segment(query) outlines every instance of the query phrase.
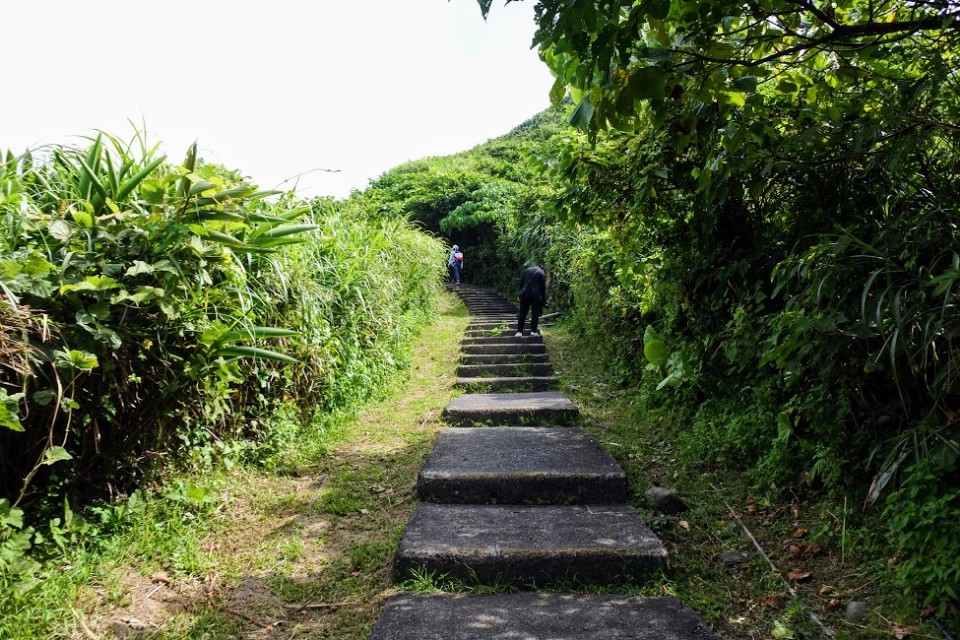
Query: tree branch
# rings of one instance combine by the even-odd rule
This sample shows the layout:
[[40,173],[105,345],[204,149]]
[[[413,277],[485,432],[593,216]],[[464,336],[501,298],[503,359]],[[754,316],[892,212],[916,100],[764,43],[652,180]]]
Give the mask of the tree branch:
[[833,18],[815,6],[812,1],[804,0],[786,0],[790,3],[802,7],[814,15],[824,23],[835,29],[839,28],[840,26]]
[[[880,36],[897,34],[902,38],[918,32],[929,31],[960,30],[960,20],[955,13],[940,17],[901,22],[881,23],[874,22],[849,26],[840,26],[825,35],[774,52],[756,60],[720,58],[699,54],[693,51],[681,49],[671,49],[672,53],[693,57],[699,60],[721,64],[751,67],[756,67],[805,50],[831,44],[853,47],[862,47],[866,43],[858,42],[843,42],[846,40],[860,38],[867,36]],[[880,44],[879,39],[869,44]]]

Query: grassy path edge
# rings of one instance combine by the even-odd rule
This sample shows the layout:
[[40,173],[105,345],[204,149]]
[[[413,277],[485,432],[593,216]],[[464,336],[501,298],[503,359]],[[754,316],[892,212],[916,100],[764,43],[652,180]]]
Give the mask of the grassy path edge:
[[[236,638],[366,638],[385,598],[393,592],[390,573],[393,554],[413,506],[416,475],[429,453],[439,429],[441,411],[453,394],[454,368],[468,315],[452,294],[443,293],[437,319],[423,330],[415,343],[409,377],[331,433],[324,453],[278,473],[239,469],[205,482],[218,492],[203,523],[193,527],[170,526],[157,521],[155,535],[139,535],[117,546],[118,553],[80,593],[73,631],[62,638],[165,638],[170,640]],[[186,507],[181,519],[189,522],[191,509]]]

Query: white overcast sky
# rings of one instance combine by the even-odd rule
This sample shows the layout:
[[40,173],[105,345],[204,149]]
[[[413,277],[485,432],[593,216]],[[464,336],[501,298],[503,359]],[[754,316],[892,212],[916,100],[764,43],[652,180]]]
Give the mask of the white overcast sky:
[[103,130],[126,139],[132,130],[128,121],[145,122],[150,142],[160,142],[171,160],[179,163],[188,145],[198,139],[201,157],[239,170],[263,188],[291,188],[298,175],[300,194],[345,196],[393,166],[409,160],[461,151],[504,133],[547,106],[551,76],[530,45],[533,34],[532,2],[498,3],[485,23],[475,0],[167,0],[14,0],[2,6],[4,63],[0,79],[0,149],[18,152],[46,143],[82,144],[79,137]]

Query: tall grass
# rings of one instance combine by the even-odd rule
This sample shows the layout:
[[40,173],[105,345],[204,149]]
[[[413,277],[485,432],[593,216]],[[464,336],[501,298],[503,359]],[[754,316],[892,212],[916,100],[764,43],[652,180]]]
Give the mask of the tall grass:
[[40,561],[64,551],[48,542],[70,517],[70,531],[59,538],[79,541],[108,529],[72,513],[70,506],[125,496],[163,468],[274,460],[315,415],[355,409],[402,361],[403,342],[430,317],[442,271],[443,251],[438,241],[420,233],[403,220],[381,221],[325,200],[304,202],[289,194],[259,191],[238,173],[198,158],[194,144],[180,165],[172,164],[138,132],[130,142],[105,134],[94,136],[84,148],[53,147],[18,156],[8,153],[0,164],[0,463],[0,588],[26,594],[42,573]]

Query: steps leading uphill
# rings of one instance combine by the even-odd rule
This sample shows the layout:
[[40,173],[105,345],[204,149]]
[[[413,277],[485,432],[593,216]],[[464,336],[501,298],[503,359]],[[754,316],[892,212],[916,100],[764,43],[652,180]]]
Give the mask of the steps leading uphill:
[[[714,640],[714,636],[693,611],[675,599],[556,593],[596,585],[637,585],[668,569],[667,550],[627,501],[627,484],[622,468],[577,423],[581,420],[577,406],[558,390],[541,336],[514,337],[517,309],[500,295],[464,284],[455,289],[474,317],[463,343],[456,386],[470,391],[450,401],[443,415],[449,426],[438,439],[434,452],[418,476],[417,489],[420,500],[403,534],[393,565],[398,583],[416,575],[444,576],[470,585],[505,586],[520,592],[489,595],[395,595],[387,601],[370,640],[587,640]],[[552,593],[530,592],[545,587]]]

